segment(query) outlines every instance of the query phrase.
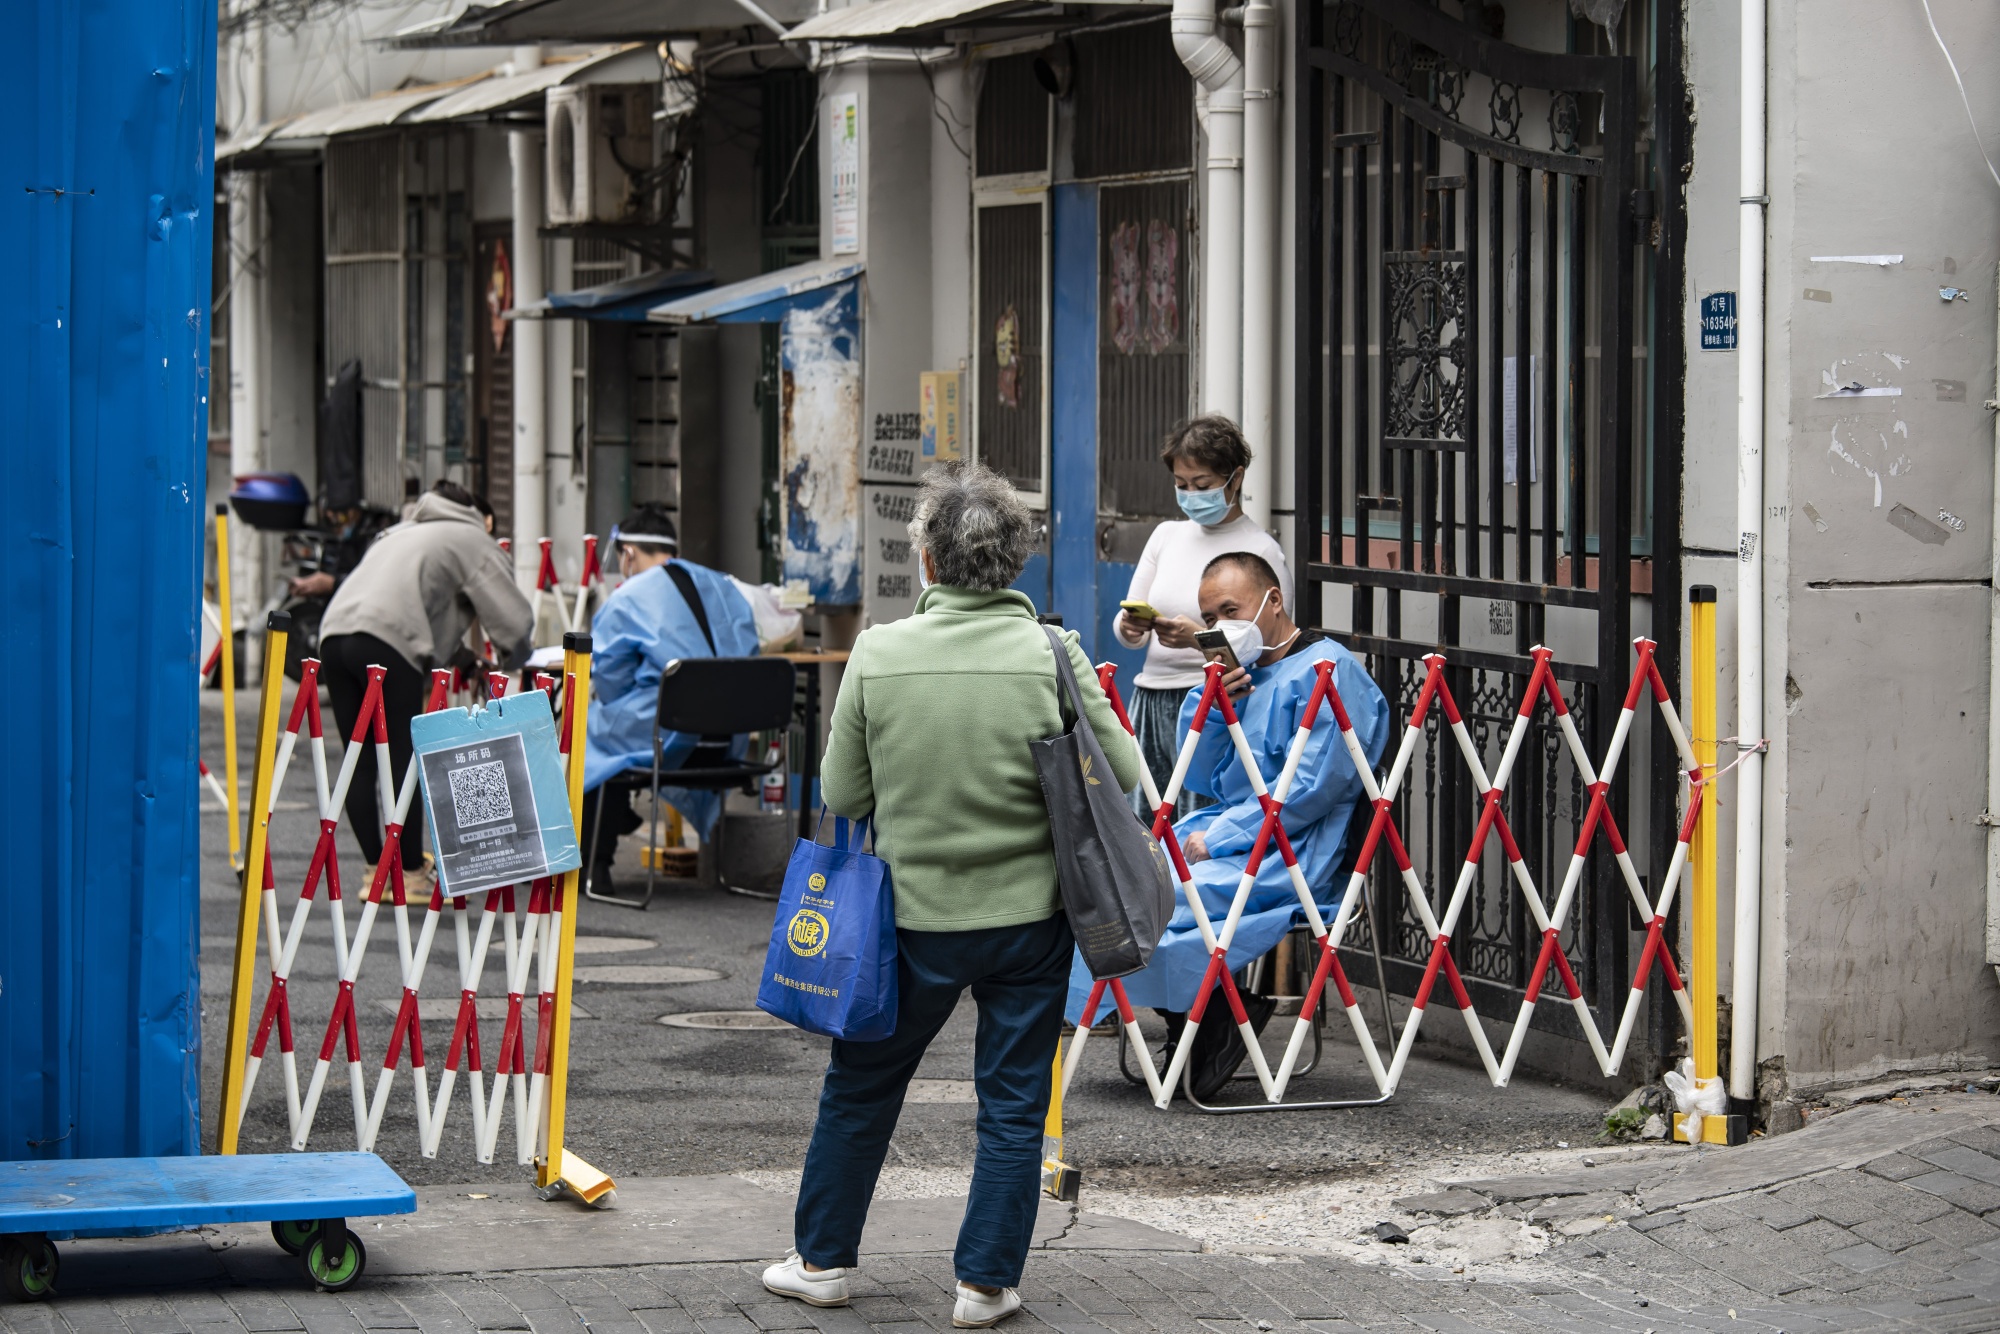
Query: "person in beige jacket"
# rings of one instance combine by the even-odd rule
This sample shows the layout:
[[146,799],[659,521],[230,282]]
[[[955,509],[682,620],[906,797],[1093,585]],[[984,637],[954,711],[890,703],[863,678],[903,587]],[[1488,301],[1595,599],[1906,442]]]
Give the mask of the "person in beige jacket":
[[[491,513],[480,498],[452,483],[442,481],[418,500],[409,518],[382,533],[337,590],[322,619],[320,634],[321,679],[327,686],[343,740],[350,738],[366,691],[368,666],[385,668],[382,690],[393,774],[401,776],[411,756],[410,720],[425,706],[430,669],[450,664],[476,619],[504,667],[519,666],[532,650],[533,609],[515,582],[511,560],[490,534]],[[364,745],[344,805],[358,843],[371,868],[380,858],[384,843],[375,747]],[[400,858],[406,873],[420,870],[423,839],[421,803],[413,801],[402,836]]]

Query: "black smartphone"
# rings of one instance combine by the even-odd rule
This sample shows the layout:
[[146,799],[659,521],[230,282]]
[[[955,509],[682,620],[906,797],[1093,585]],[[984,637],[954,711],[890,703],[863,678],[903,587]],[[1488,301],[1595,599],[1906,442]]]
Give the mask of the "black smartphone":
[[1194,641],[1206,660],[1221,663],[1228,669],[1236,669],[1240,665],[1223,631],[1216,629],[1207,629],[1196,633]]

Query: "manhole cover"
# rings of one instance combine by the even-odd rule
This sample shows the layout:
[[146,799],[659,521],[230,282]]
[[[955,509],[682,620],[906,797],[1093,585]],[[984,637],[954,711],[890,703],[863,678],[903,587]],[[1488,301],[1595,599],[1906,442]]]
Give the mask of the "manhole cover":
[[910,1080],[905,1098],[907,1103],[958,1104],[976,1104],[978,1100],[974,1081],[924,1078]]
[[643,951],[657,948],[657,941],[640,938],[631,938],[597,935],[580,935],[574,939],[574,951],[577,955],[596,954],[617,954]]
[[720,980],[725,975],[712,969],[667,965],[593,965],[576,967],[574,975],[575,980],[584,983],[638,984],[682,984]]
[[661,1016],[658,1021],[663,1025],[680,1028],[735,1031],[777,1030],[791,1030],[792,1026],[782,1020],[759,1010],[672,1013]]

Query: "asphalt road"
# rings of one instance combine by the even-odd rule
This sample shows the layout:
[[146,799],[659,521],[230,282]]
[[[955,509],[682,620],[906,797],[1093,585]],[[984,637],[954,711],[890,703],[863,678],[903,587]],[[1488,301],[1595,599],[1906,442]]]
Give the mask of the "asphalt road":
[[[771,920],[771,904],[680,883],[662,892],[647,912],[585,902],[578,930],[595,952],[578,957],[577,1005],[568,1100],[568,1147],[613,1174],[648,1177],[797,1168],[810,1130],[827,1041],[794,1031],[715,1031],[666,1026],[661,1017],[697,1011],[750,1010]],[[1159,1111],[1119,1074],[1114,1040],[1093,1038],[1068,1106],[1066,1156],[1102,1185],[1140,1190],[1360,1175],[1391,1165],[1587,1140],[1617,1091],[1518,1080],[1504,1092],[1491,1089],[1482,1071],[1421,1042],[1396,1099],[1382,1107],[1230,1117]],[[925,1058],[920,1101],[906,1105],[892,1149],[892,1167],[968,1168],[973,1146],[972,1063],[973,1007],[968,999]],[[207,797],[201,823],[204,1131],[212,1147],[217,1121],[237,900],[226,852],[226,822]],[[460,1081],[435,1159],[420,1155],[407,1053],[395,1079],[376,1150],[414,1184],[516,1181],[511,1113],[494,1164],[481,1165],[474,1156],[465,1080]],[[308,1079],[336,987],[332,935],[323,907],[316,907],[291,980],[301,1079]],[[307,756],[299,755],[273,820],[272,846],[281,918],[288,922],[317,832]],[[356,991],[364,1068],[372,1095],[399,995],[394,931],[384,914]],[[281,1070],[273,1058],[262,1071],[241,1135],[245,1151],[283,1151],[289,1143]],[[1299,1097],[1359,1096],[1373,1092],[1354,1046],[1330,1041],[1320,1069],[1293,1085]],[[352,1149],[356,1139],[344,1074],[337,1062],[310,1139],[312,1149]],[[427,998],[455,999],[458,965],[448,925],[441,927],[423,989]],[[344,825],[338,834],[352,930],[361,880],[360,855]],[[221,708],[216,692],[203,692],[203,754],[219,772]],[[424,1025],[433,1096],[451,1030],[447,1021]],[[240,701],[244,788],[248,789],[255,712],[247,691]],[[713,979],[672,983],[647,980],[658,967],[710,970]],[[481,995],[501,995],[502,955],[496,936]],[[488,1066],[499,1039],[500,1020],[481,1024]],[[641,878],[635,838],[626,840],[623,874]],[[262,1003],[267,962],[259,958],[257,998]]]

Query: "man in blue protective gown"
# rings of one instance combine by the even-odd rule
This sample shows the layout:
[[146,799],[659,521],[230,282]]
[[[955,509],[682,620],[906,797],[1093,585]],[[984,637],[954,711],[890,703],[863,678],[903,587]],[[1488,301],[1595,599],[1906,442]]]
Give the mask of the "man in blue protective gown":
[[[629,788],[602,786],[607,779],[633,768],[651,772],[659,683],[666,664],[679,658],[755,656],[760,645],[752,609],[728,575],[679,558],[677,533],[670,516],[658,505],[641,505],[613,531],[613,543],[624,580],[592,618],[592,687],[584,770],[585,798],[582,829],[587,848],[595,830],[591,872],[594,884],[608,886],[618,838],[644,823],[631,807]],[[662,795],[707,839],[721,809],[720,794],[663,786]],[[675,732],[662,737],[661,770],[676,768],[698,742],[695,734]],[[741,755],[745,742],[739,736],[732,753]]]
[[[1379,688],[1353,654],[1318,631],[1298,628],[1286,613],[1276,572],[1255,553],[1225,553],[1205,567],[1197,597],[1206,624],[1225,633],[1238,663],[1223,679],[1267,789],[1275,784],[1298,733],[1322,660],[1336,664],[1334,682],[1370,764],[1379,763],[1389,730],[1388,706]],[[1221,930],[1264,818],[1219,709],[1212,705],[1185,779],[1186,789],[1213,798],[1216,804],[1193,811],[1174,827],[1214,929]],[[1281,818],[1309,888],[1329,925],[1345,881],[1335,884],[1351,816],[1364,793],[1329,706],[1321,704]],[[1122,981],[1133,1004],[1157,1008],[1168,1021],[1171,1053],[1208,965],[1208,951],[1184,896],[1147,969]],[[1238,971],[1268,951],[1305,915],[1274,837],[1267,849],[1227,955],[1228,968]],[[1198,1085],[1226,1080],[1245,1054],[1233,1022],[1217,996],[1208,1007],[1191,1067]],[[1070,1018],[1076,1019],[1092,981],[1078,959],[1071,976]],[[1177,732],[1184,743],[1203,692],[1194,686],[1182,705]]]

